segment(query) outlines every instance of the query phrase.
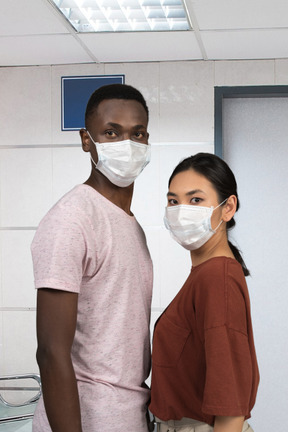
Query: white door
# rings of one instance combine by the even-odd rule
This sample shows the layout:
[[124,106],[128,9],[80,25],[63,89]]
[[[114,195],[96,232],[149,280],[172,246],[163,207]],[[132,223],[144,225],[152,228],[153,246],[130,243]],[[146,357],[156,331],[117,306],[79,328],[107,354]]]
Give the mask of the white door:
[[236,216],[236,228],[231,231],[230,238],[235,240],[242,251],[247,266],[252,274],[247,279],[252,306],[252,315],[256,348],[260,371],[260,385],[256,405],[252,412],[251,424],[256,432],[287,432],[288,386],[288,97],[280,98],[247,98],[223,99],[223,157],[233,170],[238,184],[240,203],[240,209]]

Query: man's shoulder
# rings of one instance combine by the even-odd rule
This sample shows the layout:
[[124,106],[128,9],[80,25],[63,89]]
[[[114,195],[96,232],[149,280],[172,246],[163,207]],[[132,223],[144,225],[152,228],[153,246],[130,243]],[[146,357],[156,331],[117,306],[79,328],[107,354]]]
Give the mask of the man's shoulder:
[[59,199],[50,210],[48,213],[56,213],[65,211],[70,212],[76,212],[88,214],[96,208],[99,207],[99,203],[101,200],[101,207],[103,207],[103,203],[101,199],[101,195],[95,190],[89,186],[81,184],[76,186]]
[[68,220],[75,219],[79,218],[79,216],[87,214],[88,208],[92,201],[88,194],[84,185],[77,185],[58,200],[50,209],[46,214],[41,221],[39,226],[63,221],[61,224],[67,222]]
[[84,202],[90,202],[98,199],[98,193],[88,186],[83,184],[79,184],[69,191],[63,196],[59,199],[59,200],[54,206],[54,207],[59,206],[67,206],[72,205],[77,206],[79,202],[79,206],[80,205]]
[[[84,232],[86,233],[91,227],[90,219],[93,214],[93,199],[89,197],[89,189],[84,186],[86,185],[77,185],[58,200],[50,210],[46,214],[39,223],[36,234],[34,239],[42,239],[43,237],[50,236],[52,241],[57,236],[63,235],[65,237],[68,232],[73,232],[76,236],[76,232],[82,236]],[[97,197],[95,199],[97,203]]]

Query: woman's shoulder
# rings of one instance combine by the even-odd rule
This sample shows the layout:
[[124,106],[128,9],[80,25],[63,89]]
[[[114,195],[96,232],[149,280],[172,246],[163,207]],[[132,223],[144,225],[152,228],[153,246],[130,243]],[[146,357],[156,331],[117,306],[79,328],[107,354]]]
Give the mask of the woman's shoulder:
[[230,257],[224,256],[216,256],[218,257],[213,257],[192,268],[192,273],[193,271],[195,277],[207,279],[223,278],[229,275],[237,275],[243,273],[241,265],[236,259]]
[[247,289],[245,278],[241,265],[237,260],[229,257],[220,256],[211,258],[192,269],[193,284],[196,294],[205,299],[210,298],[215,300],[218,296],[219,300],[227,295],[227,290],[231,290],[232,286],[236,288],[236,291],[240,290]]
[[239,323],[246,323],[245,318],[246,308],[245,304],[248,300],[247,287],[244,274],[241,266],[236,259],[225,257],[216,257],[206,261],[195,268],[199,267],[194,280],[194,293],[197,306],[201,309],[207,318],[207,322],[205,322],[205,328],[210,328],[216,325],[222,325],[227,324],[233,328],[239,328]]

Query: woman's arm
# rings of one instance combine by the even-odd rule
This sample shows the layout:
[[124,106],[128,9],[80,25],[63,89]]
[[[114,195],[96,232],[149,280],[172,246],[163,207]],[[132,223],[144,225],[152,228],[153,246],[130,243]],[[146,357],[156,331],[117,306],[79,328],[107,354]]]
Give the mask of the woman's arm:
[[77,314],[78,294],[51,289],[40,288],[37,294],[37,337],[38,341],[37,360],[39,365],[42,384],[44,404],[50,425],[53,432],[82,432],[80,408],[77,384],[71,358],[71,349],[75,333]]
[[244,417],[236,417],[220,416],[216,416],[214,426],[214,432],[242,432],[243,425],[244,421]]

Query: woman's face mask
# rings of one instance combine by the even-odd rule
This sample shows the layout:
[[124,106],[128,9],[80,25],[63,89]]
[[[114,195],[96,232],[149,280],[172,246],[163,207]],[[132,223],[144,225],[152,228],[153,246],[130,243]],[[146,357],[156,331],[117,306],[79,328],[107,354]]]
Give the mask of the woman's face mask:
[[226,199],[215,208],[213,206],[209,207],[188,205],[178,205],[166,207],[164,219],[165,226],[169,230],[172,237],[175,240],[185,248],[189,250],[195,250],[199,248],[207,242],[211,238],[223,221],[221,220],[217,227],[213,230],[211,226],[211,218],[213,211],[223,204],[228,199]]

